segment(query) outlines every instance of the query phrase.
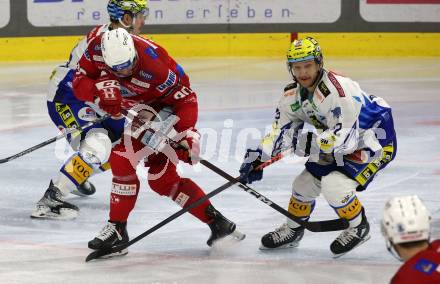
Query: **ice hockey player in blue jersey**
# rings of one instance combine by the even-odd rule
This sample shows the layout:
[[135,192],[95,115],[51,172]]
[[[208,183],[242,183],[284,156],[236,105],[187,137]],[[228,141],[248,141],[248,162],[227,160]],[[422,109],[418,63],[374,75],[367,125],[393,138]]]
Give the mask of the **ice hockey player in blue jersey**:
[[[331,243],[330,248],[335,257],[341,256],[369,239],[369,225],[363,206],[355,192],[365,190],[378,172],[388,165],[395,158],[397,147],[396,138],[390,106],[382,99],[365,93],[355,81],[323,69],[323,54],[317,41],[310,37],[292,42],[287,54],[287,65],[294,82],[286,86],[276,111],[272,130],[261,142],[257,149],[248,149],[243,163],[240,169],[241,180],[248,184],[262,179],[263,171],[254,170],[259,164],[289,149],[294,150],[297,155],[309,156],[304,169],[294,180],[288,210],[291,214],[307,221],[315,208],[315,200],[321,193],[339,217],[348,219],[350,226],[345,230]],[[262,237],[261,249],[269,249],[297,247],[304,234],[304,227],[289,219],[282,226]],[[309,133],[311,128],[314,134]]]
[[[92,195],[95,191],[95,186],[87,179],[92,175],[109,169],[108,159],[112,148],[112,143],[119,139],[123,131],[124,119],[109,118],[76,135],[68,135],[67,139],[75,152],[64,164],[56,177],[51,180],[48,188],[41,199],[37,202],[36,207],[31,215],[32,218],[51,219],[72,219],[76,217],[79,210],[77,206],[66,201],[65,198],[70,192],[81,196]],[[123,28],[134,34],[139,34],[148,13],[147,0],[110,0],[106,6],[110,17],[110,23],[96,27],[73,48],[68,61],[64,64],[55,68],[50,78],[47,100],[48,112],[52,121],[60,130],[64,129],[79,128],[105,114],[97,105],[80,101],[74,97],[72,86],[72,82],[78,61],[83,55],[89,43],[97,36],[110,29]]]

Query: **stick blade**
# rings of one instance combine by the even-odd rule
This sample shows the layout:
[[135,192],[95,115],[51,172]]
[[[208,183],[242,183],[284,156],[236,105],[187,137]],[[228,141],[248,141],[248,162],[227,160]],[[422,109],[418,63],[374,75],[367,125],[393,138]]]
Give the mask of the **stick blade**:
[[92,252],[86,257],[85,262],[89,262],[90,261],[101,257],[111,253],[111,249],[103,249],[99,250],[96,250]]
[[321,232],[338,231],[347,229],[349,227],[349,223],[348,220],[340,218],[341,219],[326,220],[324,221],[308,222],[307,221],[305,225],[307,230],[314,232]]

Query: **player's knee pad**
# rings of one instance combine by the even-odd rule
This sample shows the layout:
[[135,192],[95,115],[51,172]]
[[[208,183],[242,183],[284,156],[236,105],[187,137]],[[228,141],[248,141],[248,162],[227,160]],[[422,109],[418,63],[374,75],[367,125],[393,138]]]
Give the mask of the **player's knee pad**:
[[330,205],[338,207],[343,204],[342,200],[349,199],[355,195],[356,188],[358,183],[352,179],[348,177],[342,173],[334,171],[327,175],[322,177],[321,182],[321,189],[322,193],[327,201]]
[[87,134],[85,138],[81,143],[79,151],[84,160],[89,164],[99,167],[108,160],[112,149],[112,144],[110,138],[105,134],[103,129],[91,129]]
[[343,174],[339,172],[333,172],[328,175],[322,178],[321,183],[322,188],[322,192],[329,204],[336,212],[341,218],[345,218],[349,220],[353,220],[361,213],[362,209],[362,205],[355,193],[356,192],[357,182]]
[[308,202],[312,201],[320,194],[320,190],[319,181],[310,174],[307,170],[303,170],[303,172],[294,179],[292,186],[292,195],[301,201]]

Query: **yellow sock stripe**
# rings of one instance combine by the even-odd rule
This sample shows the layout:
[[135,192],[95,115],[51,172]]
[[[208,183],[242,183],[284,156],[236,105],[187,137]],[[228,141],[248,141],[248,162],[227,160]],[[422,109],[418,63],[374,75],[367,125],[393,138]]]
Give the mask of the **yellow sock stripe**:
[[348,220],[351,220],[355,218],[360,213],[362,209],[362,205],[358,198],[355,196],[354,198],[345,205],[341,207],[333,207],[339,217],[344,218]]
[[76,155],[76,156],[72,157],[65,165],[62,170],[67,177],[73,182],[77,185],[82,184],[89,176],[93,174],[93,168],[86,163],[80,156]]
[[313,203],[315,202],[303,202],[299,200],[292,196],[290,200],[288,208],[288,212],[297,217],[301,217],[301,218],[310,216],[313,209]]

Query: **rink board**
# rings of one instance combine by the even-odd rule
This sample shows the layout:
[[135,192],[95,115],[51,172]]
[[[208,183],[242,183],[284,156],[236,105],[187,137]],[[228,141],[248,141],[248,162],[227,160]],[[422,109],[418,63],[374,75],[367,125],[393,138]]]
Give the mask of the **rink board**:
[[[160,34],[147,36],[166,48],[170,54],[176,57],[262,57],[283,58],[293,35],[289,33],[239,33],[235,34],[225,33],[221,34]],[[440,33],[298,33],[293,36],[304,37],[309,35],[313,36],[318,40],[325,51],[325,56],[333,57],[372,56],[403,57],[407,56],[416,57],[425,57],[440,56]],[[83,36],[49,36],[42,37],[0,38],[0,61],[6,62],[19,61],[63,61],[68,57],[70,50]]]

